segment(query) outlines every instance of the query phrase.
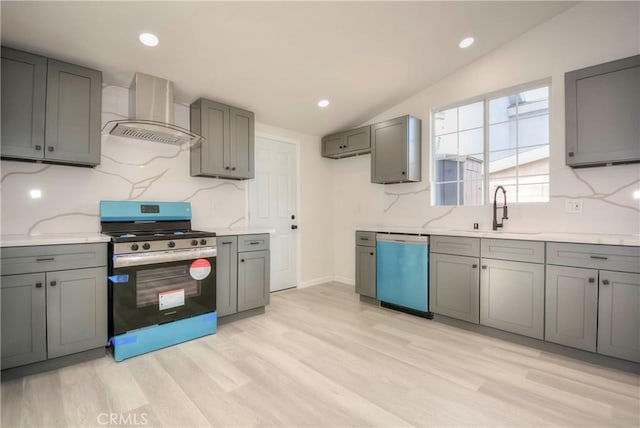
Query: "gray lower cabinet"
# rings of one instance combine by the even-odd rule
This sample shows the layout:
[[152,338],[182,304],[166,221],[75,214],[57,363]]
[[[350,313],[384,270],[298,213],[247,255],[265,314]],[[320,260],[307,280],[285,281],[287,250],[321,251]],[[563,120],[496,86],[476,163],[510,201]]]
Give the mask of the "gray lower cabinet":
[[335,159],[369,153],[371,152],[370,129],[369,125],[359,128],[329,135],[322,138],[322,156]]
[[3,276],[0,284],[1,290],[1,367],[4,369],[46,360],[47,356],[46,325],[46,303],[45,273],[40,273],[33,274],[11,275]]
[[408,115],[371,125],[371,182],[383,184],[421,181],[421,120]]
[[358,294],[376,299],[376,246],[370,246],[356,245],[356,271],[355,290]]
[[2,344],[2,369],[10,368],[107,346],[108,314],[107,257],[106,244],[71,244],[60,245],[2,248],[2,274],[1,280],[2,304],[1,320]]
[[237,313],[237,291],[238,287],[237,266],[237,236],[224,236],[217,238],[216,279],[216,308],[218,316],[221,317],[232,314]]
[[107,345],[107,310],[108,306],[107,287],[107,267],[78,269],[66,271],[51,272],[46,274],[47,298],[47,340],[48,358],[53,358]]
[[250,234],[235,236],[218,236],[217,241],[218,254],[216,260],[217,275],[216,280],[216,308],[219,317],[223,317],[247,310],[266,306],[269,302],[270,284],[270,267],[269,234]]
[[544,264],[487,259],[482,259],[480,291],[480,324],[543,340],[544,334]]
[[599,297],[598,308],[598,339],[597,352],[602,354],[633,361],[640,362],[640,274],[608,271],[600,271]]
[[268,250],[263,250],[259,251],[243,252],[238,253],[238,311],[243,311],[264,306],[269,303],[270,273],[270,259]]
[[480,291],[479,280],[479,258],[447,254],[431,253],[430,258],[430,294],[429,299],[431,312],[478,324],[479,320],[479,295]]
[[191,175],[236,179],[249,179],[254,177],[254,113],[252,112],[201,98],[191,104],[190,114],[191,130],[201,135],[205,138],[202,142],[191,148]]
[[102,73],[98,71],[8,48],[2,46],[2,135],[1,154],[3,158],[37,160],[48,162],[94,166],[100,164]]
[[590,269],[548,265],[546,269],[545,314],[545,340],[556,343],[593,352],[596,351],[598,300],[598,270]]

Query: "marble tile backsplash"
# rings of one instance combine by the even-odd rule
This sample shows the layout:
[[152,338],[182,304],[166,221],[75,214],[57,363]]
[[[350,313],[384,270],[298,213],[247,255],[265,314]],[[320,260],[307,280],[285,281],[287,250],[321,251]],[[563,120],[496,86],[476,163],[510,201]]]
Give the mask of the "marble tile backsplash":
[[[99,200],[184,201],[191,202],[193,209],[193,227],[201,229],[212,228],[247,227],[247,182],[195,177],[190,177],[189,166],[190,161],[189,148],[102,135],[101,162],[96,168],[78,167],[2,160],[1,165],[1,234],[31,234],[65,232],[96,232],[100,231],[99,214]],[[105,85],[103,89],[102,123],[128,116],[128,89]],[[189,129],[189,110],[187,106],[176,104],[176,124]],[[40,197],[32,197],[33,191],[39,191]]]

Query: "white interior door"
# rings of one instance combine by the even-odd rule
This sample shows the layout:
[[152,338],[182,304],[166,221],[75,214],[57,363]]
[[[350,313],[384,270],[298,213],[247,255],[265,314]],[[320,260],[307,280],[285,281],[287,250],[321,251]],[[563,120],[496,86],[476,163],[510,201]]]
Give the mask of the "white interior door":
[[271,291],[276,291],[297,286],[297,227],[298,223],[297,206],[297,148],[296,144],[259,137],[255,139],[255,179],[250,181],[249,188],[249,223],[251,227],[275,229],[275,234],[271,235],[270,249],[271,253]]

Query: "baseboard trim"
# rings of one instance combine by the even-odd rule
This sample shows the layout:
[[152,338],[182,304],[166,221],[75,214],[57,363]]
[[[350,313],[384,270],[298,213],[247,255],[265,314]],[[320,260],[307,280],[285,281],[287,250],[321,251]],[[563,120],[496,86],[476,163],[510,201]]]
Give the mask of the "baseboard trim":
[[327,283],[333,281],[333,276],[327,276],[323,277],[310,280],[305,281],[297,288],[305,288],[321,284]]
[[333,281],[342,283],[347,285],[351,285],[354,286],[355,284],[355,280],[351,278],[340,276],[333,276]]

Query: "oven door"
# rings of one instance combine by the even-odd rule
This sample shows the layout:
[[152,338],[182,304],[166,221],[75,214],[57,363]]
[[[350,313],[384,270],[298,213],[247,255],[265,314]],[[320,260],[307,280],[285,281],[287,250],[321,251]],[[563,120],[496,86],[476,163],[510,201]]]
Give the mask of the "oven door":
[[110,299],[110,337],[133,330],[216,311],[216,248],[201,248],[196,250],[181,250],[136,254],[115,255],[112,260],[112,273],[109,277]]

